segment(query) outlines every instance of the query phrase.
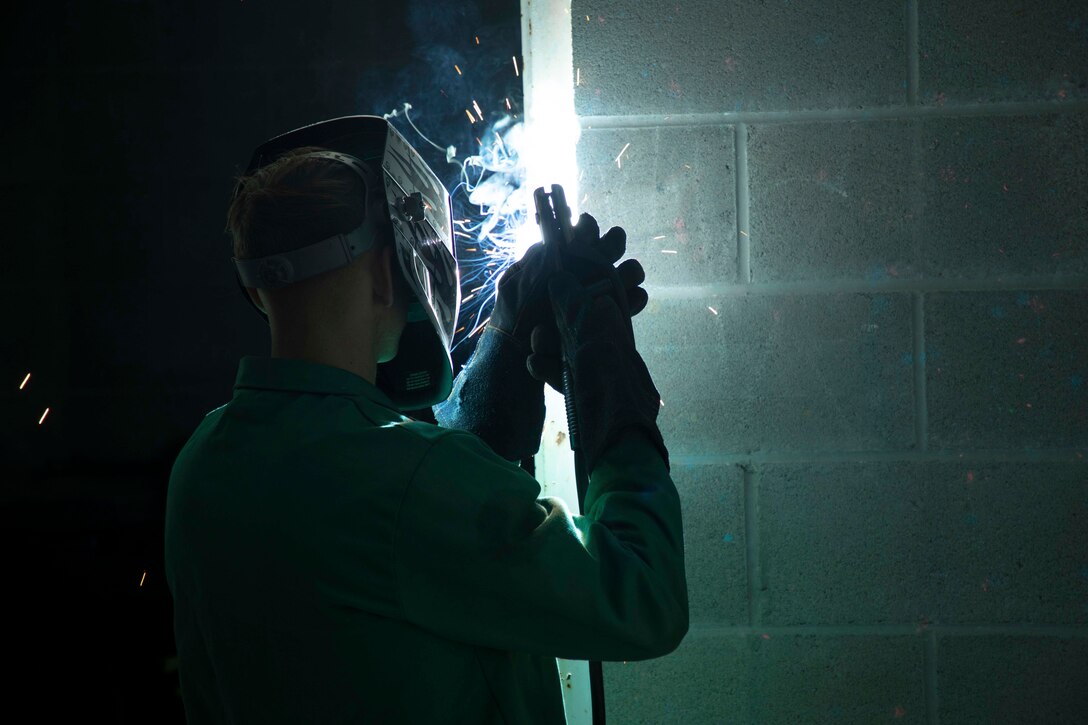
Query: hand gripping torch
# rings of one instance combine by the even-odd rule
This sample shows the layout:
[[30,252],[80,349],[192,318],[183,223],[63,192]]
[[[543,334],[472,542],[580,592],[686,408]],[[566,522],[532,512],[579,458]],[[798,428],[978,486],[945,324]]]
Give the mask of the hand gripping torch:
[[[541,229],[546,254],[550,257],[554,269],[558,271],[563,269],[561,250],[573,244],[574,234],[571,224],[571,211],[566,202],[564,190],[560,185],[553,184],[549,195],[542,187],[535,189],[536,220]],[[584,502],[588,484],[588,475],[581,447],[581,440],[572,373],[572,359],[574,351],[562,350],[562,379],[569,440],[574,457],[577,492],[579,511],[584,513]],[[603,674],[600,662],[589,662],[593,725],[605,725],[604,709]],[[612,280],[606,279],[590,286],[587,291],[591,299],[600,294],[608,293],[613,287]]]

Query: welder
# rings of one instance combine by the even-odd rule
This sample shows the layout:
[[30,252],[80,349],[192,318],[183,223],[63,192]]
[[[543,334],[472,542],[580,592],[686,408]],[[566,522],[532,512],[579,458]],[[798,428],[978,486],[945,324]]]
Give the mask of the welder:
[[[206,414],[173,465],[168,488],[165,542],[166,573],[173,599],[181,694],[189,723],[563,723],[565,718],[557,659],[631,661],[660,657],[676,649],[689,628],[680,500],[670,476],[668,453],[656,422],[661,398],[634,344],[630,317],[647,306],[643,269],[634,259],[615,265],[626,252],[625,232],[617,226],[602,236],[594,218],[582,214],[560,271],[545,263],[540,243],[502,275],[491,319],[467,364],[454,379],[450,347],[456,328],[460,294],[449,195],[432,170],[393,126],[378,116],[348,116],[309,125],[271,139],[258,147],[236,185],[227,216],[238,286],[271,329],[271,355],[242,357],[230,401]],[[570,365],[589,482],[582,516],[557,497],[542,497],[539,483],[517,463],[538,450],[544,418],[544,383],[563,391],[559,374],[562,351]],[[438,426],[406,415],[432,407]],[[591,297],[590,284],[611,279],[611,291]]]

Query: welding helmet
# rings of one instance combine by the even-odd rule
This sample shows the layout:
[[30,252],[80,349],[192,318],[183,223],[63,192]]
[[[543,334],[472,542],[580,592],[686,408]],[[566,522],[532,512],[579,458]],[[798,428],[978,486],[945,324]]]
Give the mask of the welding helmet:
[[[232,258],[240,290],[267,322],[267,316],[250,297],[246,288],[273,289],[348,265],[390,232],[401,272],[414,294],[396,356],[390,361],[378,364],[376,384],[402,412],[421,409],[442,402],[451,394],[453,373],[450,351],[461,299],[459,276],[452,233],[452,207],[448,191],[418,153],[390,123],[379,116],[345,116],[309,125],[269,139],[255,150],[246,171],[246,177],[293,149],[312,145],[326,150],[306,155],[334,160],[349,166],[362,178],[366,191],[366,217],[359,227],[295,250],[253,259]],[[238,195],[243,187],[241,181],[233,194]]]

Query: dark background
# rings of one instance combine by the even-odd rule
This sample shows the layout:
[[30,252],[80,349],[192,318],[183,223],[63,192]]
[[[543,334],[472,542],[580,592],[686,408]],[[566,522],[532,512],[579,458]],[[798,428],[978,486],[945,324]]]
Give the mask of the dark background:
[[[510,102],[520,116],[522,80],[513,73],[511,56],[520,56],[520,6],[516,0],[392,3],[256,0],[193,4],[114,0],[8,4],[4,19],[3,207],[2,304],[2,459],[0,497],[4,560],[4,712],[25,712],[45,722],[64,712],[107,722],[181,722],[171,603],[163,572],[163,526],[167,480],[175,457],[204,414],[229,400],[240,356],[269,354],[268,329],[236,289],[224,221],[234,180],[259,142],[293,128],[340,115],[383,114],[412,103],[412,118],[422,133],[442,147],[455,144],[462,160]],[[454,191],[461,173],[399,117],[394,123]],[[465,113],[474,98],[485,111],[485,122],[471,125]],[[455,216],[467,217],[477,210],[455,191]],[[454,361],[460,366],[472,348],[462,344]]]

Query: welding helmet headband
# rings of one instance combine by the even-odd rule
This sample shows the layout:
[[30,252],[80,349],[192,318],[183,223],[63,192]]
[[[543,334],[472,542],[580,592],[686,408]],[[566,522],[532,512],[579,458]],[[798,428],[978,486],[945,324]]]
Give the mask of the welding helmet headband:
[[[361,226],[298,249],[253,259],[232,259],[240,291],[267,322],[267,314],[251,299],[246,288],[275,289],[331,270],[346,267],[391,230],[400,271],[414,294],[396,356],[388,362],[378,364],[376,384],[401,411],[418,410],[446,400],[452,388],[453,369],[450,354],[461,299],[459,278],[452,232],[452,208],[449,192],[417,152],[385,118],[361,115],[341,117],[305,126],[268,140],[255,150],[245,173],[246,177],[297,147],[315,146],[326,150],[306,155],[338,161],[355,170],[364,181],[366,214]],[[244,180],[234,190],[235,198],[244,189]]]

